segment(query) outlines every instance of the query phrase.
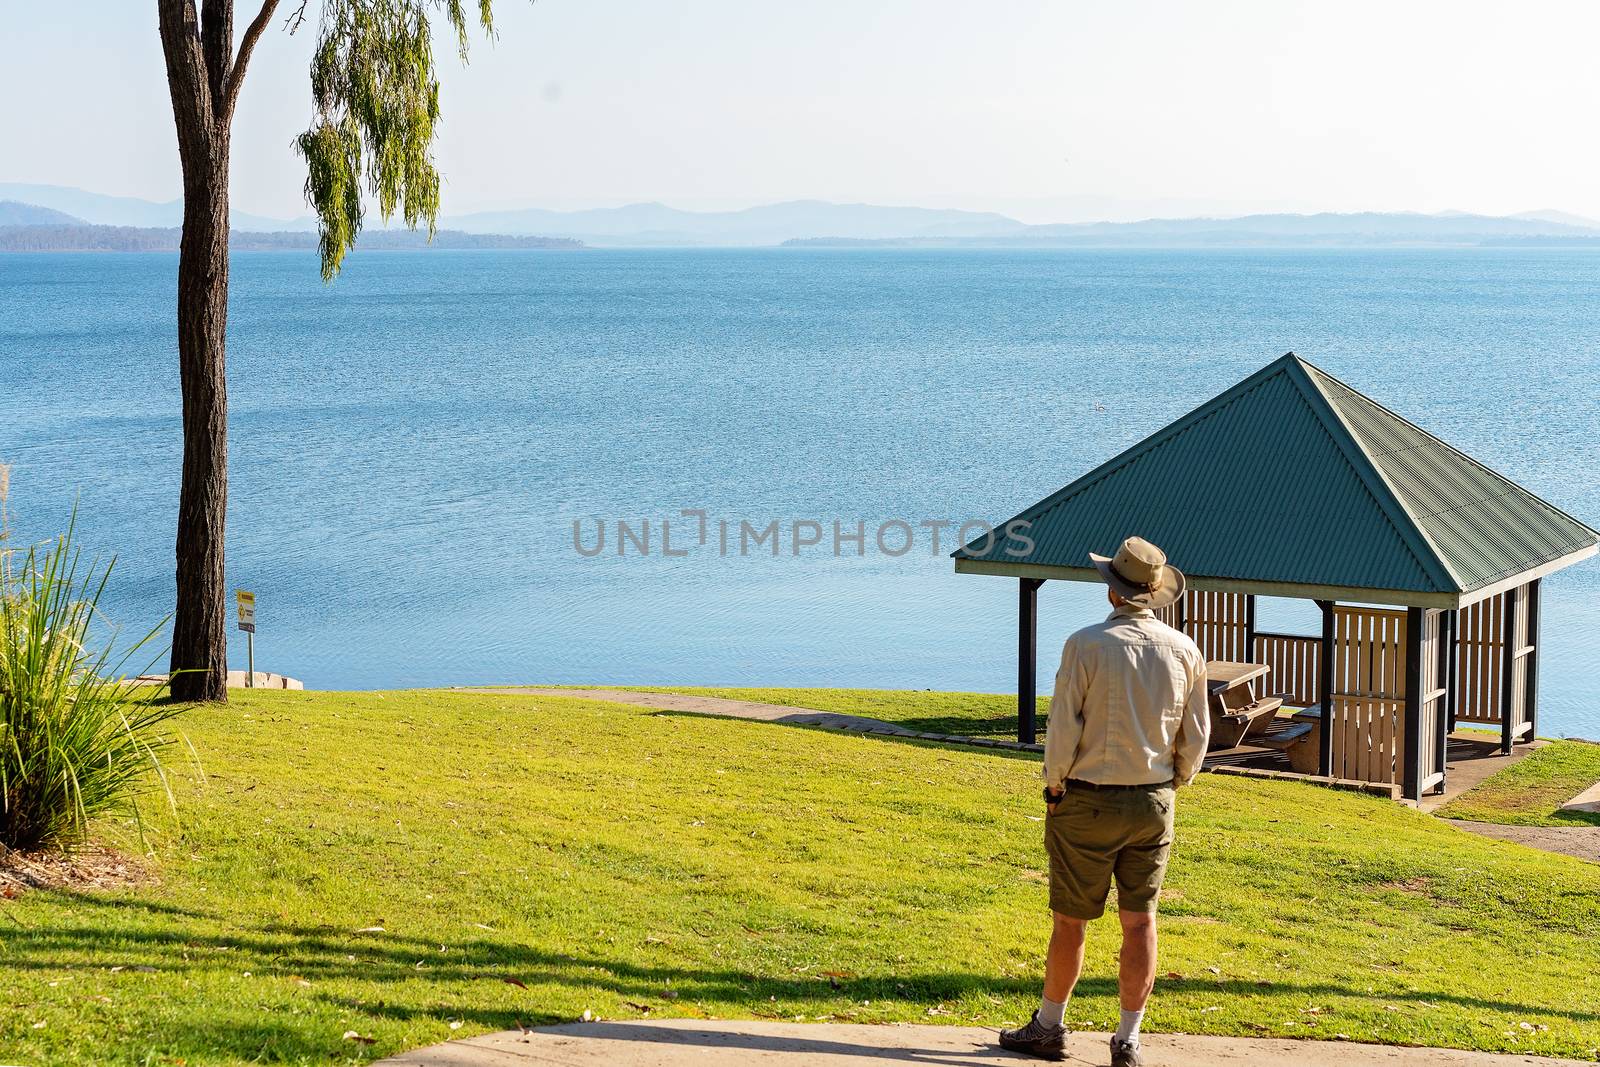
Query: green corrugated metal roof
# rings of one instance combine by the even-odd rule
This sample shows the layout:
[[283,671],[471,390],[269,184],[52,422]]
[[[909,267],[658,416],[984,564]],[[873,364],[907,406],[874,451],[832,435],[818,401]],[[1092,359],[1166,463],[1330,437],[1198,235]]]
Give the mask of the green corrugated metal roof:
[[1089,551],[1110,554],[1123,537],[1136,533],[1164,547],[1173,562],[1195,578],[1444,596],[1469,593],[1595,547],[1600,534],[1291,353],[1014,517],[1027,522],[1032,545],[998,536],[986,547],[980,538],[954,553],[959,570],[1085,568]]

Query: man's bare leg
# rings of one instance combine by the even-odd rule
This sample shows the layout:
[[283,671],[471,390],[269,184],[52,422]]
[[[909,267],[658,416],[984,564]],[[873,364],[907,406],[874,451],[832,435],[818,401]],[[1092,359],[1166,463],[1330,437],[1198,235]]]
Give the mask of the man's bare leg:
[[1157,932],[1154,912],[1118,911],[1123,933],[1119,972],[1119,996],[1121,1008],[1126,1011],[1140,1011],[1144,1009],[1153,988],[1157,953]]
[[1118,912],[1123,934],[1119,966],[1119,996],[1121,1011],[1119,1026],[1113,1038],[1114,1050],[1119,1041],[1137,1043],[1144,1010],[1153,987],[1157,954],[1157,933],[1155,913],[1123,910]]
[[1025,1026],[999,1032],[999,1043],[1003,1048],[1048,1060],[1060,1061],[1066,1058],[1064,1015],[1065,1006],[1083,968],[1086,921],[1053,912],[1053,925],[1046,958],[1044,987],[1040,1007]]
[[1064,1004],[1070,996],[1082,970],[1085,954],[1086,921],[1053,912],[1053,927],[1047,953],[1044,984],[1044,998],[1050,1001]]

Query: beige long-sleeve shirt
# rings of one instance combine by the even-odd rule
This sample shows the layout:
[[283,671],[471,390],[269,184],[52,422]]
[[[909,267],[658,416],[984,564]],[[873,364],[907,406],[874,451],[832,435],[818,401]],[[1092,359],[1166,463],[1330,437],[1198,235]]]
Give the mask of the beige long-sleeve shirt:
[[1082,629],[1066,640],[1049,710],[1043,773],[1047,787],[1058,788],[1068,777],[1103,784],[1149,784],[1170,781],[1186,785],[1199,772],[1210,731],[1205,660],[1193,640],[1156,619],[1150,610],[1123,604],[1103,622]]

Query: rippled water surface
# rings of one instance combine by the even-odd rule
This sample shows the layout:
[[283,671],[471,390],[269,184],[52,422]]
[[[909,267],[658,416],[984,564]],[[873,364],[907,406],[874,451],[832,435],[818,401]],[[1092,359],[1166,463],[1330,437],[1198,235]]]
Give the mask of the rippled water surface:
[[[1005,690],[1014,684],[1014,583],[954,573],[921,521],[1005,517],[1291,348],[1581,517],[1600,521],[1600,257],[1579,252],[956,252],[763,250],[357,254],[335,286],[322,286],[309,255],[241,254],[232,268],[230,583],[258,593],[257,663],[322,688],[439,685],[513,680],[799,684]],[[0,351],[7,390],[0,459],[12,463],[12,536],[42,537],[63,527],[76,501],[83,544],[120,558],[108,611],[131,631],[169,612],[180,447],[173,319],[175,257],[164,255],[0,256]],[[1586,564],[1546,582],[1541,731],[1600,735],[1595,663],[1600,565]],[[1096,589],[1051,582],[1041,600],[1041,677],[1048,678],[1059,639],[1101,610]],[[651,556],[615,556],[615,519],[652,523]],[[739,520],[759,531],[781,520],[781,554],[739,555]],[[868,524],[868,556],[832,556],[833,520]],[[911,523],[913,550],[886,557],[869,540],[882,522]],[[588,546],[605,520],[607,552],[587,559],[572,549],[575,518]],[[794,521],[820,523],[823,543],[792,554]],[[1268,605],[1262,625],[1308,623],[1295,605]],[[660,518],[672,522],[673,557],[660,554]],[[728,556],[718,553],[720,518],[732,522]]]

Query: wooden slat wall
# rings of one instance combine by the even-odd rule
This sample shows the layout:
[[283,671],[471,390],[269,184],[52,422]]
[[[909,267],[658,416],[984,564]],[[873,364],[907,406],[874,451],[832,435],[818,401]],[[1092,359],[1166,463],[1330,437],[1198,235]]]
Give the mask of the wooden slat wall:
[[1461,609],[1459,617],[1457,680],[1458,692],[1457,722],[1499,724],[1501,695],[1500,674],[1504,627],[1504,596],[1497,595]]
[[[1341,605],[1335,607],[1331,732],[1334,776],[1386,783],[1403,783],[1405,761],[1406,611]],[[1512,740],[1532,733],[1528,695],[1535,654],[1529,589],[1526,585],[1459,610],[1456,628],[1456,722],[1501,725],[1503,710],[1510,714]],[[1318,637],[1265,633],[1249,634],[1246,594],[1189,590],[1181,602],[1157,614],[1192,637],[1208,660],[1261,662],[1272,668],[1262,692],[1283,696],[1286,705],[1315,706],[1321,699],[1321,643]],[[1446,655],[1439,645],[1447,634],[1441,611],[1423,613],[1420,723],[1422,762],[1418,778],[1424,792],[1442,780],[1441,742],[1447,720]],[[1507,617],[1513,624],[1510,654],[1505,650]]]
[[1282,696],[1287,705],[1310,707],[1320,702],[1320,685],[1321,642],[1319,637],[1300,636],[1271,633],[1256,633],[1255,650],[1249,661],[1268,665],[1272,669],[1261,687],[1265,693]]
[[1187,590],[1181,602],[1156,613],[1160,620],[1180,629],[1194,640],[1206,659],[1245,662],[1253,661],[1247,645],[1247,619],[1248,603],[1246,594],[1209,591]]
[[1406,611],[1341,605],[1334,607],[1335,621],[1332,721],[1324,727],[1332,730],[1333,776],[1383,783],[1396,783],[1402,781],[1404,753],[1403,712],[1405,699]]
[[[1525,731],[1528,718],[1526,702],[1528,670],[1534,650],[1531,633],[1527,585],[1460,609],[1457,668],[1458,708],[1456,722],[1499,725],[1504,722],[1504,671],[1512,671],[1512,732],[1514,737]],[[1514,612],[1514,644],[1508,669],[1505,653],[1506,613]]]
[[1189,590],[1181,601],[1155,613],[1161,621],[1180,629],[1194,640],[1206,659],[1264,663],[1272,669],[1259,691],[1272,695],[1281,695],[1287,704],[1309,707],[1319,702],[1321,647],[1319,637],[1270,633],[1256,633],[1253,648],[1248,648],[1247,594]]

